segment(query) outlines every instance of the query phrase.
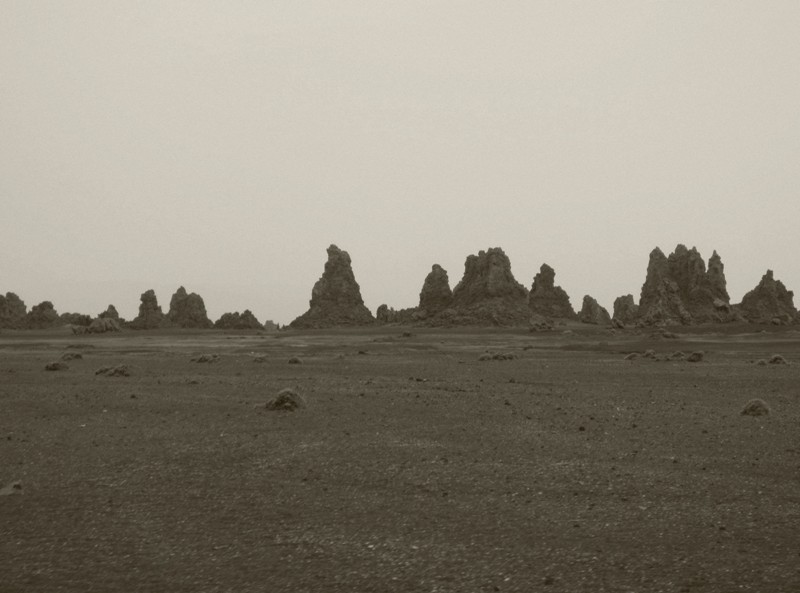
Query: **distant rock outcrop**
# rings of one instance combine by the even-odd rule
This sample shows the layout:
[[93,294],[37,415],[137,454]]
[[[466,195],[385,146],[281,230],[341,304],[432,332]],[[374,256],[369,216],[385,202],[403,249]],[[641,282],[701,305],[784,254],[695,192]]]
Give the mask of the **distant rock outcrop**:
[[453,302],[453,293],[450,287],[448,275],[447,271],[437,264],[433,264],[431,271],[425,278],[419,297],[419,311],[422,316],[432,316],[450,307]]
[[204,303],[202,297],[194,292],[188,293],[182,285],[173,295],[171,299],[169,311],[167,315],[170,322],[175,326],[181,328],[188,328],[207,329],[213,326],[212,322],[208,319]]
[[106,318],[116,320],[114,321],[120,322],[121,320],[116,308],[113,304],[109,304],[106,310],[98,315],[98,318],[102,319]]
[[91,322],[87,329],[87,333],[97,333],[118,332],[122,330],[119,323],[116,319],[109,317],[101,318],[99,317]]
[[417,308],[409,308],[397,310],[394,309],[385,304],[381,304],[378,308],[375,316],[378,323],[386,324],[399,323],[411,323],[425,316],[420,314]]
[[248,329],[263,329],[264,327],[258,320],[250,310],[246,309],[240,314],[239,312],[225,313],[214,323],[214,327],[218,329],[243,330]]
[[66,325],[87,327],[92,323],[92,318],[88,315],[84,314],[67,312],[59,315],[59,325]]
[[313,287],[309,310],[291,322],[290,326],[296,328],[316,328],[346,326],[359,326],[373,324],[375,319],[369,309],[364,305],[359,286],[353,274],[350,257],[346,251],[341,250],[335,245],[331,245],[327,250],[328,257],[323,274]]
[[609,313],[604,307],[600,306],[596,300],[589,295],[584,295],[582,308],[578,316],[579,320],[583,323],[601,325],[606,325],[610,324],[611,320]]
[[758,285],[752,290],[745,294],[738,308],[744,318],[755,323],[763,323],[786,324],[798,321],[798,312],[793,303],[793,292],[788,290],[780,280],[774,280],[773,270],[767,270]]
[[156,295],[151,288],[141,295],[141,300],[138,316],[131,321],[130,326],[133,329],[155,329],[169,326],[169,321],[158,304]]
[[453,298],[451,307],[443,311],[440,317],[455,325],[495,325],[500,326],[527,325],[530,315],[527,303],[527,290],[516,281],[511,271],[510,261],[501,248],[491,248],[486,251],[480,251],[478,255],[471,255],[466,258],[464,276],[453,291]]
[[613,319],[623,325],[634,324],[638,316],[639,306],[635,303],[633,295],[629,294],[617,298],[614,302],[613,309],[614,310]]
[[670,324],[684,324],[733,321],[735,317],[729,303],[723,266],[720,258],[716,252],[710,258],[708,272],[702,258],[695,248],[688,249],[680,243],[668,259],[658,247],[651,252],[645,283],[642,288],[639,309],[640,320],[645,324],[665,323]]
[[27,312],[27,308],[24,302],[13,292],[7,292],[4,296],[0,293],[0,328],[15,329],[21,329],[25,327],[25,321]]
[[567,294],[561,287],[554,284],[555,270],[544,262],[539,271],[534,277],[532,288],[528,296],[528,305],[531,312],[548,318],[575,319],[576,315]]
[[33,306],[26,316],[25,323],[25,327],[29,329],[44,329],[56,326],[60,324],[59,315],[55,310],[52,302],[48,301],[44,301],[39,304]]

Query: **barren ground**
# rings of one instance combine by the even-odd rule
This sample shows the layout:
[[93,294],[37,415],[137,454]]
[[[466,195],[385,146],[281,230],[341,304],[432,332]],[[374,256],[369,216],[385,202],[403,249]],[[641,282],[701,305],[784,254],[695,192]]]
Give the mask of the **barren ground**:
[[[562,591],[567,592],[800,591],[800,333],[790,330],[759,332],[751,327],[706,328],[672,339],[574,326],[572,334],[531,334],[522,331],[440,330],[385,328],[380,330],[279,333],[129,332],[111,336],[73,336],[58,332],[0,333],[0,489],[0,584],[1,592],[351,592]],[[263,404],[285,386],[297,388],[308,407],[294,412],[267,411]],[[706,351],[703,363],[623,359],[626,353],[651,348],[662,358],[675,351]],[[739,415],[746,401],[762,397],[773,409],[769,416],[757,418]],[[128,364],[130,377],[97,376],[98,367]],[[66,353],[82,353],[65,371],[43,370]],[[792,364],[757,366],[753,361],[778,353]],[[516,354],[513,360],[478,361],[485,351]],[[199,354],[219,354],[217,363],[191,362]]]

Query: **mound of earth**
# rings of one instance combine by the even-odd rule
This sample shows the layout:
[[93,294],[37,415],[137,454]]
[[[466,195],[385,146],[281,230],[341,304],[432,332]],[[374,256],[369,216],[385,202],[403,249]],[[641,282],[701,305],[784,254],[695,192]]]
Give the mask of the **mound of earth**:
[[466,258],[464,276],[454,290],[451,307],[442,311],[437,317],[440,322],[456,325],[493,325],[498,326],[527,325],[530,315],[527,303],[527,290],[516,281],[511,271],[510,261],[501,248],[491,248],[486,251],[480,251],[478,255],[471,255]]
[[375,319],[369,309],[364,305],[359,286],[353,274],[350,256],[346,251],[341,250],[335,245],[331,245],[327,250],[328,257],[322,277],[314,285],[308,311],[291,322],[290,326],[296,328],[319,328],[345,326],[362,326],[374,323]]
[[27,310],[25,303],[13,292],[7,292],[4,296],[0,293],[0,328],[15,329],[22,329],[25,325]]
[[204,302],[201,296],[195,293],[188,293],[181,285],[171,298],[170,307],[167,317],[172,324],[180,328],[192,328],[207,329],[213,326],[212,322],[208,319],[205,307]]
[[578,315],[579,320],[584,323],[599,325],[609,325],[611,321],[608,311],[597,302],[594,298],[589,295],[585,295],[583,301],[582,309]]
[[751,322],[758,323],[772,323],[779,324],[796,322],[798,318],[798,312],[793,303],[793,292],[788,290],[780,280],[774,280],[773,270],[767,270],[759,283],[755,288],[744,295],[741,303],[737,307],[744,318]]
[[240,330],[247,329],[263,329],[264,327],[257,319],[251,311],[247,309],[240,314],[239,312],[225,313],[214,323],[214,327],[218,329]]
[[169,327],[169,321],[158,304],[154,290],[150,289],[141,295],[141,301],[138,316],[131,321],[130,326],[133,329],[153,329]]
[[533,282],[528,298],[528,305],[531,312],[549,318],[575,319],[576,315],[570,302],[569,296],[561,287],[554,284],[555,270],[544,262],[539,271],[534,277]]
[[670,324],[685,324],[734,321],[736,317],[729,303],[723,264],[716,250],[709,260],[708,269],[696,248],[688,249],[680,243],[668,258],[658,247],[651,252],[645,283],[642,288],[638,314],[641,322],[646,325],[661,323]]
[[44,329],[53,327],[60,324],[60,319],[51,301],[44,301],[34,306],[27,314],[25,320],[25,327],[29,329]]
[[624,325],[634,324],[638,316],[639,307],[634,301],[633,295],[629,294],[623,296],[617,297],[614,302],[613,309],[614,310],[613,319]]

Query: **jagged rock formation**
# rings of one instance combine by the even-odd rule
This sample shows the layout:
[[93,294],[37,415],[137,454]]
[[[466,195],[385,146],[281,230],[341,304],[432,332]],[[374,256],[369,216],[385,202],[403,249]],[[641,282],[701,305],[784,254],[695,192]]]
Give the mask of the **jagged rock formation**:
[[156,295],[151,288],[141,295],[141,301],[138,316],[131,321],[130,326],[133,329],[155,329],[169,326],[169,321],[158,304]]
[[735,317],[729,303],[723,266],[720,258],[715,251],[710,259],[708,272],[702,258],[695,248],[688,249],[680,243],[668,259],[658,247],[651,252],[645,283],[642,288],[639,309],[640,321],[645,325],[660,323],[684,324],[733,321]]
[[167,315],[170,322],[175,326],[181,328],[197,328],[204,329],[213,327],[212,322],[208,319],[205,307],[204,302],[201,296],[195,293],[188,293],[182,285],[174,294],[171,299],[169,311]]
[[376,312],[376,321],[383,324],[400,323],[410,323],[422,318],[425,314],[421,314],[417,308],[408,308],[396,310],[383,303],[378,308]]
[[613,317],[619,324],[626,325],[635,323],[638,316],[639,307],[634,301],[633,295],[629,294],[616,298],[613,307],[614,312]]
[[561,287],[554,284],[555,272],[553,268],[544,263],[534,278],[531,290],[528,297],[528,305],[531,312],[548,318],[575,319],[576,315],[573,309],[567,294]]
[[453,302],[453,293],[450,287],[448,275],[447,271],[437,264],[433,264],[431,271],[425,278],[419,297],[419,312],[422,317],[432,316],[450,307]]
[[0,293],[0,328],[15,329],[21,329],[25,327],[27,308],[24,302],[13,292],[7,292],[5,296]]
[[584,295],[582,308],[578,316],[579,320],[583,323],[601,325],[606,325],[610,324],[611,320],[609,313],[604,307],[600,306],[596,300],[589,295]]
[[328,257],[322,277],[314,285],[308,311],[291,322],[290,326],[296,328],[314,328],[370,325],[376,320],[364,304],[361,295],[359,286],[355,279],[352,269],[350,255],[345,251],[341,250],[335,245],[331,245],[327,250]]
[[25,321],[25,327],[29,329],[44,329],[53,327],[59,324],[59,315],[55,310],[51,301],[44,301],[35,306],[27,313]]
[[247,309],[240,314],[239,312],[225,313],[213,324],[216,329],[242,330],[247,329],[263,329],[264,327],[257,319],[251,311]]
[[107,318],[112,319],[118,322],[122,321],[114,305],[113,304],[109,304],[106,310],[98,315],[98,318],[103,319]]
[[471,255],[466,258],[464,276],[454,290],[451,307],[441,312],[438,317],[443,322],[456,325],[527,325],[530,314],[527,303],[527,290],[516,281],[511,271],[510,261],[501,248],[491,248],[486,251],[480,251],[478,255]]
[[757,323],[766,323],[785,324],[798,321],[798,312],[793,303],[793,292],[788,290],[781,281],[775,280],[772,270],[767,270],[758,285],[752,290],[745,294],[738,308],[742,316],[749,321]]

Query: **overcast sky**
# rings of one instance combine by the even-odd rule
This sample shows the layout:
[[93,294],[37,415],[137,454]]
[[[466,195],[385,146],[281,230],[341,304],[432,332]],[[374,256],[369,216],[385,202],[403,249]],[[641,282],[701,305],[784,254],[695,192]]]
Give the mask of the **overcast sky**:
[[697,247],[707,260],[715,248],[721,255],[734,303],[771,267],[788,288],[800,291],[800,7],[799,1],[469,1],[95,1],[0,0],[0,292],[15,291],[29,306],[50,299],[58,310],[97,314],[112,302],[127,319],[136,316],[140,293],[153,287],[164,309],[180,284],[204,297],[210,318],[249,307],[259,318],[287,323],[305,311],[331,242],[350,253],[366,306],[413,307],[432,263],[443,265],[455,287],[468,254],[499,245],[510,257],[515,278],[528,288],[543,261],[551,265],[576,309],[587,292],[610,310],[615,296],[640,293],[650,252],[657,245],[669,254],[678,242]]

